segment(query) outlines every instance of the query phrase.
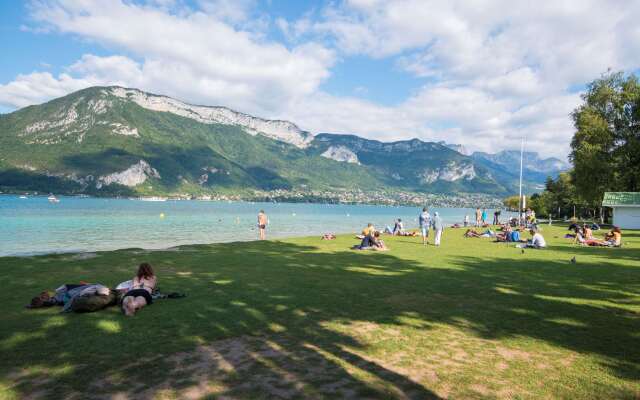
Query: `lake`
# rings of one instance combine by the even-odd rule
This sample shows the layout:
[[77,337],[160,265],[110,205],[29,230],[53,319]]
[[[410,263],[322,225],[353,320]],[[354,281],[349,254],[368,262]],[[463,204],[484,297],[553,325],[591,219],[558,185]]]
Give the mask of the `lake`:
[[[46,197],[38,196],[24,199],[11,195],[0,195],[0,256],[110,250],[135,247],[150,249],[158,249],[187,244],[257,240],[257,212],[263,208],[269,217],[268,238],[317,235],[325,233],[350,233],[359,231],[370,221],[379,229],[393,224],[395,218],[402,218],[407,229],[418,228],[417,218],[421,209],[414,207],[288,203],[215,202],[201,201],[176,201],[154,202],[125,199],[68,197],[59,197],[60,203],[50,203]],[[454,208],[430,208],[430,212],[438,211],[447,224],[461,222],[467,213],[472,221],[474,209]],[[488,210],[489,218],[493,218],[492,210]],[[502,218],[507,216],[503,211]]]

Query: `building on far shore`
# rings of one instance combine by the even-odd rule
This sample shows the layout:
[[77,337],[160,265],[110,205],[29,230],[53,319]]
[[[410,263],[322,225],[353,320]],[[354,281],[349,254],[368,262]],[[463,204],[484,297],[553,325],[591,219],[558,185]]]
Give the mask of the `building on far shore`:
[[623,229],[640,229],[640,192],[605,192],[602,206],[612,208],[613,212],[613,224]]

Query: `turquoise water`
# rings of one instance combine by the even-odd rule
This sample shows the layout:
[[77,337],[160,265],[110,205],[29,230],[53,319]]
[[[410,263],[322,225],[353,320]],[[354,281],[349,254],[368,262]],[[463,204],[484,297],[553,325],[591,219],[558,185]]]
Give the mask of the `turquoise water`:
[[[330,232],[343,233],[360,231],[369,221],[379,229],[393,224],[395,218],[402,218],[407,228],[417,228],[418,207],[274,203],[180,201],[152,202],[124,199],[60,197],[60,203],[50,203],[46,197],[30,197],[22,200],[18,196],[0,195],[0,256],[38,254],[60,252],[109,250],[136,247],[151,249],[165,248],[185,244],[257,240],[257,212],[263,208],[269,217],[268,238],[317,235]],[[431,212],[438,210],[446,223],[461,222],[467,212],[473,220],[473,210],[457,208],[432,208]]]

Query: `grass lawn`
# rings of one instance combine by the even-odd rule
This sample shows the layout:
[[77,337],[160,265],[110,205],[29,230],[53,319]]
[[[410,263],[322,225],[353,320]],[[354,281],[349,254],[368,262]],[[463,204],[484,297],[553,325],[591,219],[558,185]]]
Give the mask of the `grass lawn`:
[[[0,336],[0,398],[286,398],[424,398],[640,399],[640,231],[624,231],[622,249],[577,247],[563,237],[566,227],[544,229],[550,249],[525,251],[485,239],[463,239],[462,230],[446,229],[441,248],[421,246],[419,238],[385,238],[391,250],[381,253],[348,250],[356,242],[349,234],[332,241],[307,238],[263,242],[186,246],[173,251],[146,251],[134,249],[88,255],[58,255],[22,258],[0,258],[2,290]],[[159,300],[133,318],[126,318],[115,308],[89,314],[59,314],[60,308],[25,310],[24,305],[40,291],[83,280],[113,285],[131,278],[138,263],[150,261],[158,273],[160,290],[187,292],[187,298]]]

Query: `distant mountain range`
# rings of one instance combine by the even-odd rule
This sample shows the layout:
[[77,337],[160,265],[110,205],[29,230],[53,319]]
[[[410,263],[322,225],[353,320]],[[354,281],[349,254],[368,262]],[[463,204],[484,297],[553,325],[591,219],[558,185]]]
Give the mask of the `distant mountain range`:
[[[397,190],[430,193],[483,193],[495,195],[514,193],[518,181],[519,152],[505,151],[496,154],[476,153],[468,155],[462,146],[422,141],[417,139],[386,143],[354,136],[323,133],[315,136],[286,121],[261,119],[225,108],[191,105],[172,98],[120,87],[93,87],[35,106],[30,106],[0,117],[0,190],[111,195],[116,194],[241,193],[253,190]],[[553,176],[567,168],[566,164],[555,158],[540,159],[536,153],[525,153],[525,178],[528,192],[542,184],[547,175]]]

